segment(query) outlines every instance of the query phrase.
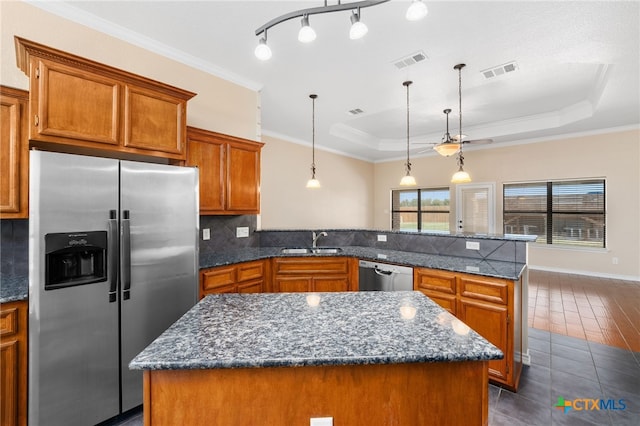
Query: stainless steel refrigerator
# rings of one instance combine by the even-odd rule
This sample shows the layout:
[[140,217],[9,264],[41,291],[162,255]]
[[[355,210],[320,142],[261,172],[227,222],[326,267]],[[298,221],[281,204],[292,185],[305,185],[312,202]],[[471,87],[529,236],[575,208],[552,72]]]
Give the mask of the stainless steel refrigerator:
[[129,361],[197,302],[198,270],[198,169],[157,164],[38,151],[30,151],[29,336],[29,425],[93,425],[142,404],[142,373],[128,370]]

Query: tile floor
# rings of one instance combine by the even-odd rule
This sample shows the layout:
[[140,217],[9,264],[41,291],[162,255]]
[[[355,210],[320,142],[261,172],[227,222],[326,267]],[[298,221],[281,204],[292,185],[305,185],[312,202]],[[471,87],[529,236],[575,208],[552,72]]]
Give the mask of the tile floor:
[[[532,365],[524,367],[518,392],[514,393],[489,384],[489,426],[546,426],[550,425],[613,426],[640,425],[640,285],[636,282],[536,271],[531,271],[529,279],[529,348]],[[609,404],[607,409],[594,410],[589,402],[587,410],[570,409],[566,411],[555,407],[560,397],[572,402],[580,409],[583,404],[578,399],[602,400]],[[142,411],[138,408],[103,426],[142,426]]]

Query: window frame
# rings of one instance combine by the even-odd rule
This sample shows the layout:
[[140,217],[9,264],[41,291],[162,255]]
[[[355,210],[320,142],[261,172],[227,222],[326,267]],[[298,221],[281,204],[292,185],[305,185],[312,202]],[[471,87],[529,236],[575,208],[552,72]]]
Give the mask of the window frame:
[[[406,230],[409,232],[419,232],[424,233],[428,232],[433,233],[450,233],[451,223],[451,188],[447,186],[442,186],[440,187],[406,188],[391,189],[391,203],[390,209],[391,213],[390,217],[391,229],[395,231],[404,231],[400,228],[394,228],[394,215],[404,213],[415,213],[417,216],[417,222],[416,229]],[[439,211],[427,209],[423,209],[422,204],[423,196],[423,192],[427,192],[444,191],[448,192],[449,196],[448,198],[449,202],[447,211]],[[427,213],[446,213],[448,217],[448,230],[423,229],[422,215]],[[416,210],[394,210],[394,196],[396,193],[411,192],[416,191],[418,196],[417,201],[417,206]]]
[[[540,214],[544,216],[545,220],[545,242],[536,241],[538,244],[566,248],[584,248],[607,249],[606,231],[607,227],[607,182],[606,178],[598,177],[594,178],[563,179],[544,181],[535,181],[503,183],[503,218],[503,231],[505,228],[505,218],[507,214]],[[557,217],[561,215],[602,215],[602,244],[596,247],[585,244],[571,244],[559,242],[554,242],[554,216]],[[565,184],[592,184],[597,182],[602,184],[602,211],[586,210],[560,210],[554,207],[554,185]],[[546,205],[544,211],[540,210],[507,210],[505,206],[507,205],[505,198],[507,189],[511,187],[516,187],[519,185],[522,187],[529,185],[537,185],[545,187]],[[555,238],[557,241],[558,237],[556,234]]]

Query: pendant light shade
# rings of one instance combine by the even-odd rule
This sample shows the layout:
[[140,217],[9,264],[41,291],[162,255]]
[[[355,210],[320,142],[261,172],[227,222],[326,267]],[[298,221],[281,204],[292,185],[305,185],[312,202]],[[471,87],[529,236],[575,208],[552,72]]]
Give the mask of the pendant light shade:
[[468,173],[464,171],[464,164],[462,132],[462,122],[461,91],[461,70],[467,65],[463,64],[458,64],[454,66],[454,69],[458,71],[459,101],[459,138],[458,142],[459,148],[457,161],[458,165],[458,170],[453,176],[451,182],[454,183],[466,183],[471,181],[471,177]]
[[400,182],[400,186],[415,186],[416,182],[415,178],[411,174],[411,166],[409,148],[410,129],[409,124],[409,87],[412,83],[412,81],[406,81],[402,83],[406,88],[406,108],[407,116],[406,120],[407,136],[406,144],[407,150],[407,160],[405,164],[405,169],[406,175],[402,178]]
[[315,172],[316,174],[315,157],[315,100],[318,96],[315,94],[310,94],[309,96],[312,100],[312,159],[311,170],[312,174],[310,179],[307,182],[306,187],[312,189],[321,188],[320,182],[316,179]]

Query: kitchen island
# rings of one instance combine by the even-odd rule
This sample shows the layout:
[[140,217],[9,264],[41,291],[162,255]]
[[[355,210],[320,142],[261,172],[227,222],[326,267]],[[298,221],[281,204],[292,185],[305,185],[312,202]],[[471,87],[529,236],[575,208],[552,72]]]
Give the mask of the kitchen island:
[[503,357],[501,351],[419,292],[349,292],[335,293],[226,294],[207,296],[135,358],[129,368],[144,370],[144,407],[145,425],[167,425],[171,424],[278,425],[309,424],[310,418],[332,417],[335,425],[487,425],[488,407],[487,361]]

